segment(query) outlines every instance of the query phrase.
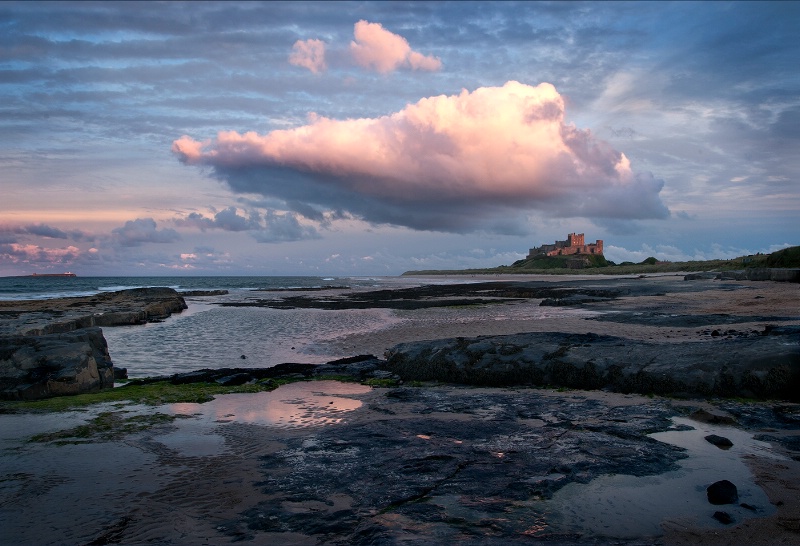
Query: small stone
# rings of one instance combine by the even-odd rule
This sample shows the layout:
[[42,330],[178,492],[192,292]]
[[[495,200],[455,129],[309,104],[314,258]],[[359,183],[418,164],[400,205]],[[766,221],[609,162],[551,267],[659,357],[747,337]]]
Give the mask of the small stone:
[[714,483],[707,488],[707,496],[710,503],[715,505],[730,504],[734,504],[738,502],[738,491],[735,485],[731,482],[727,480],[722,480]]
[[733,446],[733,443],[727,438],[712,434],[705,436],[705,440],[721,449],[727,449]]
[[245,360],[247,358],[246,355],[242,354],[240,357],[240,359]]
[[726,512],[721,511],[717,511],[713,514],[713,518],[722,523],[728,525],[734,522],[733,518]]

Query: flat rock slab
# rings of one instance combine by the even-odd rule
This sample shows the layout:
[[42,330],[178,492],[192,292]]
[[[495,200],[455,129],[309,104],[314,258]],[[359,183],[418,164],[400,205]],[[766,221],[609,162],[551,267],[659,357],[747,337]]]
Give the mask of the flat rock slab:
[[535,333],[426,341],[401,344],[388,351],[386,368],[405,380],[440,381],[489,386],[513,385],[558,386],[586,389],[609,389],[614,391],[679,396],[737,396],[797,400],[800,395],[800,333],[789,327],[774,335],[677,344],[643,341],[591,334]]
[[169,288],[139,288],[112,292],[103,292],[92,296],[41,300],[11,301],[0,301],[0,335],[41,335],[66,332],[93,326],[109,326],[143,324],[149,321],[167,318],[173,313],[179,313],[188,307],[184,299],[176,290]]
[[[324,544],[401,544],[404,536],[416,543],[455,543],[461,541],[484,544],[527,543],[532,523],[543,518],[542,501],[570,482],[587,483],[599,475],[621,473],[636,475],[658,474],[677,467],[676,462],[685,456],[681,449],[650,439],[647,434],[671,426],[669,403],[609,405],[601,399],[577,395],[552,396],[532,390],[469,389],[452,387],[382,389],[380,396],[372,396],[366,407],[335,427],[321,429],[312,436],[284,437],[283,448],[261,458],[264,480],[257,485],[272,499],[243,512],[243,519],[227,522],[228,531],[245,539],[266,533],[310,535]],[[575,538],[544,531],[539,540],[570,541]]]

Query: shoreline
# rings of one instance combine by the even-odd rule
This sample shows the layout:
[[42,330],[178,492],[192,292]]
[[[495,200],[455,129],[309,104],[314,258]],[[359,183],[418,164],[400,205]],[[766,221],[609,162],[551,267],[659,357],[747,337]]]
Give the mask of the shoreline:
[[[6,485],[0,493],[0,516],[18,543],[136,543],[193,544],[198,543],[291,544],[459,541],[466,544],[507,544],[541,538],[556,544],[796,544],[800,534],[800,408],[781,401],[745,402],[727,399],[683,400],[599,391],[518,387],[469,387],[443,384],[405,385],[344,394],[324,383],[304,383],[306,395],[280,390],[252,395],[222,395],[206,405],[150,406],[107,404],[49,418],[45,413],[0,415]],[[677,346],[718,347],[730,330],[745,332],[776,326],[799,326],[800,285],[787,283],[701,280],[684,281],[669,277],[573,280],[496,284],[491,295],[477,282],[463,289],[445,285],[430,292],[393,289],[372,296],[367,305],[384,305],[404,321],[375,332],[345,336],[329,342],[342,355],[362,354],[421,340],[544,332],[609,335],[632,341],[657,340]],[[666,514],[659,536],[625,538],[557,527],[547,509],[564,486],[581,487],[603,476],[632,473],[662,479],[686,454],[648,438],[650,431],[670,429],[671,418],[705,415],[721,419],[771,445],[767,451],[741,454],[770,503],[757,506],[753,517],[741,508],[702,504],[696,526]],[[248,296],[248,304],[328,306],[331,300],[356,304],[369,290]],[[281,422],[257,422],[261,404],[236,406],[233,401],[275,394],[283,401]],[[522,284],[529,290],[558,291],[569,307],[539,305],[547,298],[518,298]],[[723,477],[703,471],[686,495],[701,494],[710,482]],[[67,432],[66,443],[28,440],[38,431]],[[120,469],[98,474],[77,460],[102,460]],[[710,518],[718,510],[732,513],[736,523],[724,526]],[[88,439],[69,438],[69,429],[90,424]],[[114,418],[110,432],[101,427],[101,419]],[[415,292],[423,306],[403,300]],[[480,304],[449,305],[460,300],[481,300]],[[71,472],[64,465],[73,459],[77,465]],[[227,299],[213,295],[206,303]]]

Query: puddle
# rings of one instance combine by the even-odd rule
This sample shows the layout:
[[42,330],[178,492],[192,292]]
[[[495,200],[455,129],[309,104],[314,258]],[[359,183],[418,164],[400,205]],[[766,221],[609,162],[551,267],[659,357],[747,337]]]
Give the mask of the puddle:
[[165,409],[175,414],[198,417],[202,423],[220,423],[235,422],[274,426],[284,428],[297,428],[335,424],[341,421],[346,413],[361,407],[362,401],[347,396],[364,394],[370,391],[371,387],[358,384],[329,381],[315,381],[294,383],[282,386],[273,391],[248,394],[231,394],[218,397],[214,400],[203,404],[185,403],[172,404]]
[[[738,523],[750,518],[767,516],[775,511],[763,490],[754,483],[752,474],[741,458],[745,455],[752,454],[780,459],[781,457],[772,453],[770,445],[753,439],[752,435],[733,427],[710,425],[683,418],[672,418],[677,429],[649,435],[654,439],[686,449],[689,457],[678,462],[680,469],[655,476],[612,475],[599,477],[587,484],[572,483],[559,490],[548,504],[548,512],[552,514],[550,531],[573,532],[621,539],[659,536],[663,534],[661,523],[667,520],[689,526],[708,528],[723,528],[727,526],[711,518],[716,511],[725,511]],[[756,512],[737,505],[713,505],[707,501],[706,487],[724,478],[738,486],[739,502],[756,507]],[[729,438],[735,445],[724,451],[704,439],[709,433]],[[693,430],[677,430],[688,426]]]

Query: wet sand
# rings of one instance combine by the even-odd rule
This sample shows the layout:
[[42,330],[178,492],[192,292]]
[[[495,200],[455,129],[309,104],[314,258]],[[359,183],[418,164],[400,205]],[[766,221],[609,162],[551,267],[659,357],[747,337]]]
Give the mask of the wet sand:
[[[671,274],[641,278],[622,277],[618,282],[632,285],[649,284],[660,294],[652,297],[635,295],[615,299],[612,304],[587,304],[577,308],[542,308],[540,298],[476,308],[438,308],[394,312],[403,321],[380,331],[356,335],[346,335],[334,340],[335,351],[347,354],[355,350],[380,356],[390,347],[402,343],[432,339],[539,332],[590,333],[640,340],[657,340],[677,343],[708,341],[707,331],[718,329],[727,330],[732,326],[724,323],[686,327],[653,325],[595,320],[599,315],[644,312],[689,316],[726,315],[745,318],[734,326],[738,330],[760,330],[775,322],[759,318],[766,316],[795,317],[781,324],[800,324],[800,283],[755,282],[682,281],[683,275]],[[562,277],[538,276],[507,276],[500,280],[524,281],[564,282]],[[595,276],[575,276],[587,286],[603,286],[614,279],[599,279]],[[683,282],[704,284],[700,292],[670,291]]]

